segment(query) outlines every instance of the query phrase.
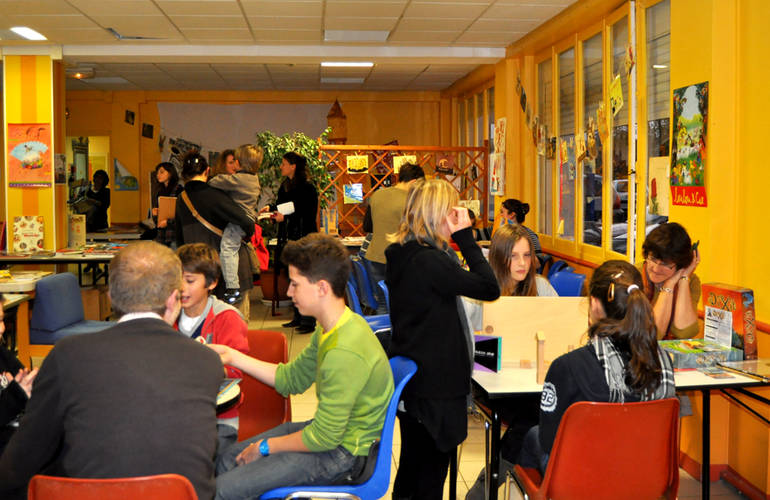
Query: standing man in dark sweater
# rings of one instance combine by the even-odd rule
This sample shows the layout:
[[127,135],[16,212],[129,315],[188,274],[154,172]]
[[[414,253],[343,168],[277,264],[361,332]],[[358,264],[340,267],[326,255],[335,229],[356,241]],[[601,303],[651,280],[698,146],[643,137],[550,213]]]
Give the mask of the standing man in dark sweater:
[[99,333],[71,336],[59,341],[46,359],[33,385],[33,393],[19,427],[0,459],[0,498],[24,497],[25,487],[32,476],[43,471],[55,475],[83,478],[108,478],[177,473],[189,478],[201,500],[210,500],[214,494],[214,459],[216,444],[216,397],[224,369],[216,354],[204,346],[181,335],[170,326],[180,309],[179,292],[182,284],[180,260],[170,249],[154,242],[146,241],[127,246],[110,262],[110,291],[113,308],[121,317],[115,326]]

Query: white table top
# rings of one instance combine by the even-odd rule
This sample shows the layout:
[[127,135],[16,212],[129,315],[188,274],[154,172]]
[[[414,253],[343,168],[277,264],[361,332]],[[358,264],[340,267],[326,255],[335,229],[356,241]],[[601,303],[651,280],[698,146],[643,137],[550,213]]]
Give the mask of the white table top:
[[[472,378],[488,395],[490,399],[520,394],[537,393],[542,392],[542,385],[536,382],[536,368],[520,368],[503,363],[501,370],[497,373],[481,371],[474,371]],[[760,386],[767,385],[760,381],[731,372],[725,372],[730,377],[720,378],[714,378],[696,370],[675,371],[675,382],[677,390],[691,390],[711,388],[715,389],[736,386],[744,387],[754,385]]]
[[45,276],[52,274],[50,271],[21,271],[12,271],[12,279],[7,281],[0,281],[0,292],[29,292],[34,290],[37,282]]
[[30,296],[26,294],[13,294],[3,293],[3,308],[6,309],[13,307],[23,302],[30,300]]

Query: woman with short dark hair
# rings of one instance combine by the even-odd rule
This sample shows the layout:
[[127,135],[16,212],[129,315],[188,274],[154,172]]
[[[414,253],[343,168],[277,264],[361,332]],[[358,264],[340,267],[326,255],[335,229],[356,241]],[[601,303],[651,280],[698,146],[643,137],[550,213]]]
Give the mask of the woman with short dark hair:
[[671,222],[659,225],[648,234],[642,246],[644,260],[636,265],[642,275],[644,292],[653,305],[658,335],[658,339],[685,338],[695,337],[699,332],[697,317],[697,307],[701,292],[700,281],[694,272],[700,260],[698,251],[694,249],[687,231],[679,223]]

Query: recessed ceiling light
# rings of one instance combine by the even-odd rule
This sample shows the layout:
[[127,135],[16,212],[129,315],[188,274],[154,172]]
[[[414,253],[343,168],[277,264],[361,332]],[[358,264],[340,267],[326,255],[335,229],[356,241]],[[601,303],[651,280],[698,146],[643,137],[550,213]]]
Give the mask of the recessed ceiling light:
[[321,62],[321,67],[357,67],[370,68],[375,64],[372,62]]
[[26,27],[21,26],[19,27],[14,27],[10,28],[13,32],[26,39],[31,40],[47,40],[47,38],[33,29]]
[[79,68],[70,68],[66,69],[65,73],[67,77],[71,78],[80,79],[90,79],[94,77],[94,69],[90,67],[83,67]]
[[388,30],[324,30],[324,41],[343,42],[382,42],[386,41],[390,33]]
[[651,67],[653,67],[653,69],[667,69],[668,67],[668,65],[655,64]]
[[360,84],[364,82],[364,77],[346,77],[332,78],[322,77],[320,81],[323,84]]

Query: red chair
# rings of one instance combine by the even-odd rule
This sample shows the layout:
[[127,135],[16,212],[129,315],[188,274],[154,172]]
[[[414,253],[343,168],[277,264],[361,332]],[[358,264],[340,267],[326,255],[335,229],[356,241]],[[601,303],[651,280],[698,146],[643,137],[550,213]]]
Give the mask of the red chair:
[[679,401],[675,398],[626,404],[610,403],[578,402],[569,407],[563,417],[558,429],[544,478],[534,469],[514,466],[514,478],[528,498],[534,500],[593,499],[676,499],[679,484],[678,455],[679,448],[678,431]]
[[[285,398],[271,387],[244,373],[240,386],[243,397],[243,402],[239,408],[239,427],[238,440],[242,441],[291,420],[291,407],[289,398]],[[286,338],[283,333],[275,331],[259,330],[248,330],[247,335],[249,346],[249,355],[260,360],[275,363],[288,362],[288,350]]]
[[176,474],[162,474],[149,476],[108,479],[87,479],[56,477],[41,475],[34,476],[29,483],[28,492],[28,500],[100,500],[121,499],[164,500],[197,500],[197,495],[191,483],[186,477]]

